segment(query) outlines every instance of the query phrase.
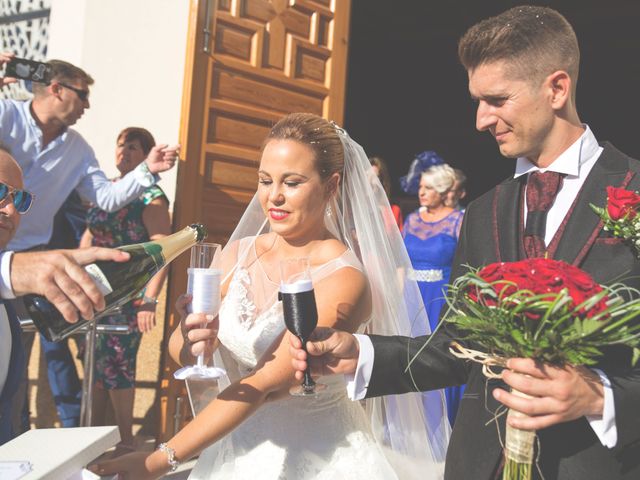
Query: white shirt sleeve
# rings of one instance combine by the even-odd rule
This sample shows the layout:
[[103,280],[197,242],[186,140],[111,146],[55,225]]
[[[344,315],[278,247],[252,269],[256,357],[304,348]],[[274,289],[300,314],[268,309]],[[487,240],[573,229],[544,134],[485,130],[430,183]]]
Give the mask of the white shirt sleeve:
[[374,362],[374,349],[370,338],[366,335],[353,334],[359,344],[359,354],[358,363],[354,374],[344,374],[348,397],[352,400],[361,400],[365,398],[370,380]]
[[12,257],[14,252],[12,251],[5,251],[0,254],[0,298],[5,299],[12,299],[16,298],[14,293],[12,289],[10,270]]
[[615,414],[615,406],[613,393],[610,381],[604,372],[598,369],[593,369],[599,376],[602,382],[604,389],[604,399],[603,414],[600,416],[586,416],[586,418],[602,444],[602,445],[612,449],[617,443],[617,432]]
[[110,181],[99,167],[96,160],[89,158],[86,175],[82,179],[76,188],[81,197],[92,202],[104,211],[111,212],[118,210],[142,194],[145,189],[155,184],[160,177],[149,172],[146,162],[142,162],[133,170],[116,182]]
[[136,180],[142,185],[147,188],[155,184],[159,179],[159,175],[151,173],[148,168],[146,161],[142,161],[133,171],[133,174]]

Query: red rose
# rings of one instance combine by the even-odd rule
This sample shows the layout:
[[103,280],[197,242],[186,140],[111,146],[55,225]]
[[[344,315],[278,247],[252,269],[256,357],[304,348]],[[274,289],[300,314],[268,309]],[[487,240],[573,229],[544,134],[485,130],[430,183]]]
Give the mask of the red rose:
[[502,263],[494,263],[488,265],[484,267],[478,272],[478,276],[479,276],[486,281],[490,283],[494,281],[498,280],[502,278],[502,274],[501,269],[506,264]]
[[476,288],[471,288],[466,291],[468,297],[473,303],[477,303],[478,301],[478,292]]
[[[493,284],[493,290],[503,297],[511,295],[517,291],[528,290],[534,295],[549,293],[556,294],[566,288],[573,301],[573,308],[602,291],[602,287],[595,282],[592,277],[582,270],[564,262],[548,259],[531,259],[517,262],[505,262],[490,264],[481,269],[478,274],[483,280]],[[591,317],[606,309],[606,297],[587,311],[582,311],[581,314]],[[466,292],[473,301],[479,301],[479,293],[474,286],[471,291]],[[540,315],[535,312],[525,312],[526,316],[533,320],[539,319]],[[482,298],[485,304],[491,306],[496,303],[491,299]]]
[[564,279],[562,275],[560,275],[557,268],[555,268],[555,264],[550,264],[547,262],[542,262],[537,259],[528,261],[529,272],[528,272],[535,284],[534,289],[535,293],[548,293],[546,292],[557,293],[564,287]]
[[608,200],[607,205],[607,210],[609,215],[612,220],[619,220],[625,217],[632,220],[636,214],[635,208],[640,204],[640,195],[637,195],[635,192],[619,188],[608,186],[607,189]]
[[586,292],[592,292],[597,289],[599,291],[601,290],[598,284],[587,274],[583,271],[579,269],[575,268],[575,272],[571,275],[570,279],[576,287]]

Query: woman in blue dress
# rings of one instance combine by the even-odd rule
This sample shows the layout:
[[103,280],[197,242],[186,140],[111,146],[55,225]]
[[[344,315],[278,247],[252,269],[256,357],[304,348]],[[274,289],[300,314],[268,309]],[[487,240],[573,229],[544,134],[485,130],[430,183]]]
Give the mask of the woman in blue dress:
[[[411,275],[418,283],[429,320],[432,332],[437,326],[442,308],[445,303],[446,287],[449,282],[450,273],[464,212],[446,205],[447,194],[454,185],[456,178],[454,171],[448,164],[434,165],[422,173],[418,193],[420,208],[406,218],[403,231],[404,240],[413,268]],[[464,388],[463,386],[445,388],[448,415],[452,426]],[[413,336],[424,335],[426,332],[414,331]]]

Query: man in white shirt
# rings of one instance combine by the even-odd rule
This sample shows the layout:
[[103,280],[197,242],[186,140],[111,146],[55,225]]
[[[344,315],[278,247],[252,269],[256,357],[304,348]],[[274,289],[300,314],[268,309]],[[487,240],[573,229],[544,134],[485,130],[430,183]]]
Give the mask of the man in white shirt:
[[[590,129],[579,121],[575,92],[578,75],[579,49],[573,29],[558,12],[545,7],[520,6],[476,24],[460,39],[459,58],[467,70],[471,95],[477,102],[476,129],[492,133],[504,157],[517,158],[516,174],[468,205],[451,274],[452,281],[466,270],[465,265],[478,267],[489,263],[535,257],[527,244],[528,229],[525,197],[529,187],[526,183],[534,171],[548,172],[560,179],[558,191],[542,221],[543,231],[538,235],[544,255],[580,266],[602,284],[623,280],[636,289],[640,286],[640,263],[632,247],[602,230],[599,218],[591,211],[589,204],[606,205],[606,186],[640,189],[640,162],[626,156],[607,143],[599,145]],[[607,349],[594,371],[581,366],[552,367],[524,359],[510,359],[501,381],[487,381],[478,365],[455,358],[448,351],[451,341],[460,337],[450,325],[445,325],[425,344],[426,338],[359,336],[328,330],[317,331],[319,341],[310,343],[311,366],[319,373],[344,373],[352,375],[348,389],[353,399],[419,390],[428,390],[467,383],[447,454],[445,479],[492,479],[501,474],[502,447],[494,421],[501,423],[499,431],[504,431],[504,417],[493,417],[501,405],[526,413],[528,417],[508,419],[513,427],[538,432],[539,446],[534,472],[555,479],[640,479],[640,367],[632,367],[629,348]],[[306,356],[296,338],[291,336],[293,364],[299,376],[306,366]],[[509,393],[509,386],[532,396],[526,399]],[[409,373],[404,368],[417,355]]]
[[[106,211],[114,211],[126,205],[159,179],[158,174],[173,167],[177,158],[178,146],[157,145],[152,149],[144,162],[118,182],[111,182],[100,168],[93,150],[79,133],[71,128],[89,107],[89,88],[94,80],[80,68],[61,60],[48,61],[51,71],[51,77],[48,83],[33,83],[34,99],[29,101],[0,100],[0,141],[7,146],[22,169],[26,187],[38,197],[37,207],[24,219],[9,246],[12,250],[22,251],[46,245],[51,237],[54,216],[70,193],[75,190],[86,200]],[[14,56],[9,53],[0,53],[0,67]],[[16,80],[11,78],[0,78],[0,87]]]
[[[7,248],[16,251],[44,249],[51,237],[55,215],[74,189],[83,199],[109,212],[119,209],[138,197],[159,179],[158,173],[172,168],[177,158],[177,146],[158,145],[153,148],[144,162],[117,182],[110,181],[99,167],[93,150],[81,135],[71,128],[89,107],[89,87],[95,82],[85,71],[69,63],[52,59],[48,63],[50,73],[44,83],[32,82],[34,98],[29,101],[0,100],[0,140],[10,148],[13,156],[22,169],[26,188],[38,198],[37,204],[23,220]],[[53,396],[63,426],[78,426],[80,410],[80,385],[65,341],[51,348],[60,351],[51,353],[65,359],[66,368],[48,368],[56,384],[64,385],[65,394]],[[34,338],[33,334],[25,334],[24,343],[29,357]],[[25,405],[21,420],[15,420],[26,430],[28,413]],[[14,56],[9,53],[0,53],[0,67]],[[16,80],[11,78],[0,78],[0,86]],[[70,399],[69,407],[62,398]]]
[[0,445],[13,437],[11,408],[16,406],[15,395],[21,381],[24,363],[19,323],[9,305],[3,305],[2,300],[29,293],[44,295],[58,308],[68,321],[77,322],[79,311],[83,318],[92,318],[95,312],[104,308],[104,297],[81,265],[101,260],[127,261],[128,255],[117,250],[95,248],[80,250],[16,253],[4,250],[19,226],[22,215],[29,209],[32,199],[30,192],[24,189],[21,169],[8,152],[0,143],[0,253],[0,320]]

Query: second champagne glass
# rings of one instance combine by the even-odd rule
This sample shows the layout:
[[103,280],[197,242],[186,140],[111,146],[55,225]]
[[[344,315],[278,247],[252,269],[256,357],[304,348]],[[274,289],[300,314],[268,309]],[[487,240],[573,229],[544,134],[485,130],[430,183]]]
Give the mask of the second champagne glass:
[[[306,352],[306,343],[310,336],[317,326],[318,316],[311,277],[309,257],[300,257],[302,258],[287,259],[280,261],[280,267],[281,279],[279,295],[283,303],[283,315],[287,329],[301,340],[303,348]],[[295,396],[312,396],[326,387],[322,384],[317,384],[312,378],[308,367],[301,385],[290,390],[291,394]]]
[[[203,313],[217,317],[221,303],[220,286],[222,273],[220,263],[221,245],[211,243],[203,243],[192,247],[190,268],[188,270],[188,278],[187,293],[192,295],[192,301],[188,308],[189,313]],[[198,355],[196,365],[178,370],[174,376],[177,378],[186,380],[186,384],[193,415],[195,416],[219,394],[218,379],[226,373],[221,369],[208,365],[203,353]]]

